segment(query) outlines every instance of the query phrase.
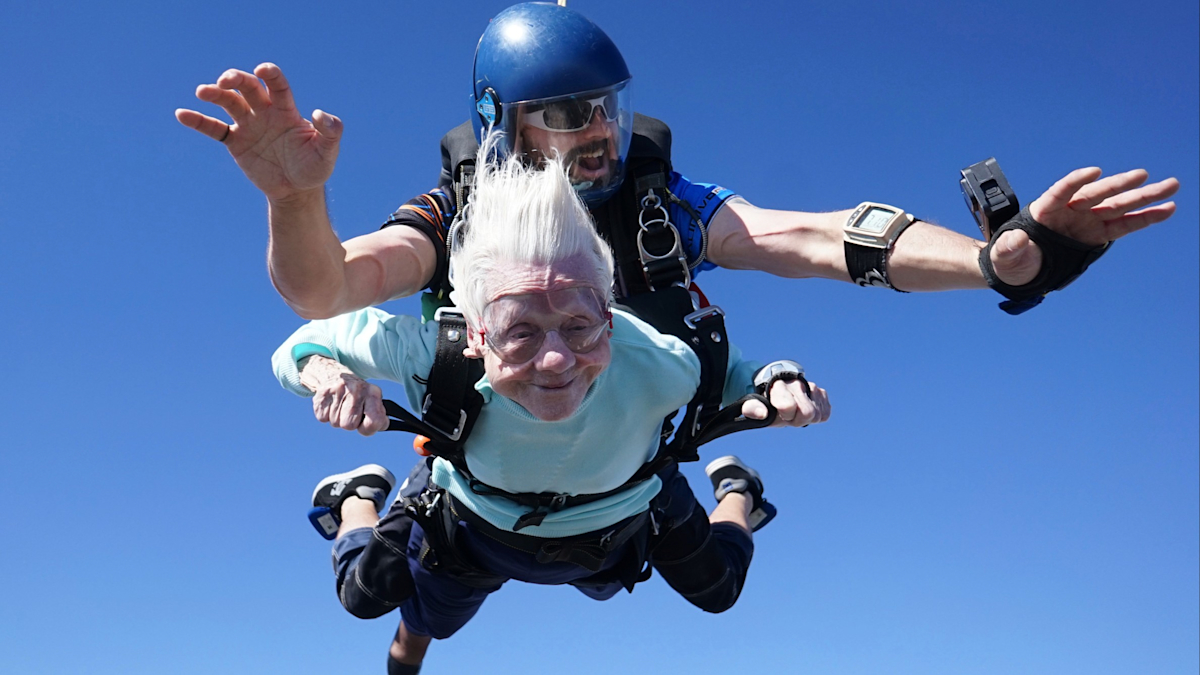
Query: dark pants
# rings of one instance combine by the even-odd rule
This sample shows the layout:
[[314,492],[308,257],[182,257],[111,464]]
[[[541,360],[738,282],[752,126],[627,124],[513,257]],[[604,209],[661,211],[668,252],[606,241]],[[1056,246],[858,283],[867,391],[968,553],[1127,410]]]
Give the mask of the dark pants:
[[[339,538],[333,547],[339,599],[348,611],[361,618],[376,618],[399,606],[408,631],[441,639],[452,635],[472,618],[487,597],[509,579],[545,584],[572,584],[593,599],[607,600],[623,586],[608,573],[626,557],[628,544],[611,552],[598,573],[569,562],[538,563],[534,555],[505,546],[460,520],[457,541],[481,567],[480,574],[465,578],[427,570],[421,559],[424,531],[396,507],[373,528],[354,530]],[[673,589],[694,605],[708,612],[720,612],[732,607],[740,594],[754,550],[750,534],[728,522],[711,525],[683,476],[674,465],[660,474],[664,486],[650,506],[661,531],[650,539],[652,565]],[[421,491],[429,473],[414,470],[406,490]]]

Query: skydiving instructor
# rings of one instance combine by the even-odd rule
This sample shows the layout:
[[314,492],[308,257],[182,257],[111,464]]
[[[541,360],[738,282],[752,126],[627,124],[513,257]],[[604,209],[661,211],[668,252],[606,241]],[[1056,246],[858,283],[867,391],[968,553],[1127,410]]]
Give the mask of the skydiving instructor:
[[[303,318],[328,318],[428,289],[444,295],[448,288],[445,239],[459,209],[452,143],[492,125],[506,132],[507,151],[535,159],[558,154],[569,164],[572,182],[590,207],[602,234],[637,230],[640,177],[635,176],[638,148],[657,145],[669,165],[670,135],[661,122],[633,114],[631,77],[618,49],[597,26],[574,10],[552,4],[526,3],[510,7],[490,21],[475,54],[472,120],[444,138],[442,184],[399,208],[379,230],[341,242],[328,218],[324,187],[336,163],[343,123],[335,116],[318,109],[309,121],[301,116],[282,70],[266,62],[250,73],[232,69],[195,91],[200,100],[221,106],[233,124],[186,108],[175,111],[179,122],[223,143],[250,180],[267,196],[269,208],[268,266],[272,281],[284,300]],[[691,181],[672,169],[657,192],[678,231],[689,279],[710,268],[755,269],[790,278],[820,277],[911,292],[992,288],[1010,299],[1031,305],[1072,280],[1114,240],[1171,217],[1176,205],[1166,200],[1179,189],[1174,177],[1147,185],[1148,172],[1138,169],[1103,177],[1099,168],[1087,166],[1064,176],[984,242],[908,216],[901,205],[874,212],[896,216],[870,229],[859,208],[818,214],[758,208],[726,188]],[[638,265],[618,262],[618,284],[643,285]],[[869,229],[870,247],[851,240],[854,228]]]

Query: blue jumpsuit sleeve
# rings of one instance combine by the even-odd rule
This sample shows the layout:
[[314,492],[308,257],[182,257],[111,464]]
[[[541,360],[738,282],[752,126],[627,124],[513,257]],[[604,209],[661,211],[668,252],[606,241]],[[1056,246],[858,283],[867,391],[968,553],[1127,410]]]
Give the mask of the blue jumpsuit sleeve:
[[[690,263],[694,263],[702,254],[702,237],[700,224],[706,229],[717,211],[730,199],[737,195],[733,191],[715,184],[693,182],[677,172],[671,172],[668,188],[671,193],[691,206],[700,220],[699,225],[688,211],[680,205],[672,203],[667,207],[671,220],[678,228]],[[700,265],[693,270],[693,276],[701,271],[714,268],[715,264],[703,259]]]

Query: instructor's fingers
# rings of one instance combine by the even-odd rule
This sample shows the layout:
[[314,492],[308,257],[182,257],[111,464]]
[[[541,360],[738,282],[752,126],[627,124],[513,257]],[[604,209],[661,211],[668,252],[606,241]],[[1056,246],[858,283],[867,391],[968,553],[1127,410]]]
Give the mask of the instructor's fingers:
[[1111,220],[1130,212],[1150,205],[1175,194],[1179,186],[1178,181],[1172,177],[1163,181],[1117,194],[1106,199],[1091,209],[1093,213],[1105,220]]
[[230,90],[236,89],[242,96],[251,109],[256,112],[264,110],[271,105],[271,100],[261,82],[254,75],[235,69],[229,69],[217,79],[217,86],[223,89]]
[[284,110],[295,110],[295,104],[292,92],[289,84],[281,69],[277,65],[267,62],[256,67],[254,73],[265,85],[269,92],[271,104]]
[[251,114],[250,108],[241,94],[236,91],[221,88],[215,85],[199,85],[196,90],[195,95],[199,100],[219,106],[237,122],[247,119]]
[[339,139],[342,134],[343,128],[343,124],[341,120],[335,116],[319,109],[314,111],[312,116],[314,127],[322,137],[328,140],[335,141]]
[[1176,202],[1169,202],[1126,214],[1121,217],[1106,222],[1106,237],[1109,241],[1113,241],[1133,232],[1168,219],[1176,210]]
[[1090,208],[1115,195],[1125,192],[1142,184],[1148,177],[1148,173],[1142,169],[1137,169],[1112,175],[1083,186],[1076,193],[1069,201],[1069,208],[1080,210]]
[[182,124],[220,142],[225,142],[231,126],[222,121],[188,109],[177,109],[175,113],[177,120]]
[[[1040,205],[1041,210],[1054,210],[1065,208],[1077,192],[1084,186],[1096,180],[1102,173],[1099,167],[1087,167],[1073,171],[1050,187],[1045,193],[1036,200]],[[1036,220],[1039,214],[1034,214]]]

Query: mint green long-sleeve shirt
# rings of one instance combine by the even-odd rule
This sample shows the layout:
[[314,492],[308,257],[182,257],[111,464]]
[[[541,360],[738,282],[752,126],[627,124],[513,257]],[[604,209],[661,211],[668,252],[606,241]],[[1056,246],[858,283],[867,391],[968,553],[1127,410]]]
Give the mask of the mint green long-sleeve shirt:
[[[468,467],[478,480],[509,492],[598,494],[618,487],[656,453],[663,417],[689,403],[699,383],[700,367],[696,355],[679,339],[661,334],[634,316],[614,309],[611,365],[595,379],[578,410],[566,419],[553,422],[540,421],[515,402],[495,393],[484,376],[475,386],[485,403],[465,448]],[[300,384],[296,361],[308,353],[327,352],[363,378],[389,380],[404,385],[410,405],[417,410],[425,389],[412,378],[428,376],[436,346],[437,326],[412,317],[390,315],[377,309],[366,309],[331,319],[310,322],[293,334],[273,355],[273,368],[282,386],[301,396],[313,395]],[[645,510],[662,485],[655,477],[607,498],[549,514],[540,525],[523,528],[521,533],[544,537],[564,537],[597,530]],[[472,493],[465,478],[448,462],[438,459],[434,464],[432,480],[494,526],[509,530],[528,509],[503,498]],[[727,404],[751,391],[753,373],[761,364],[741,361],[739,349],[731,345],[724,397]]]

